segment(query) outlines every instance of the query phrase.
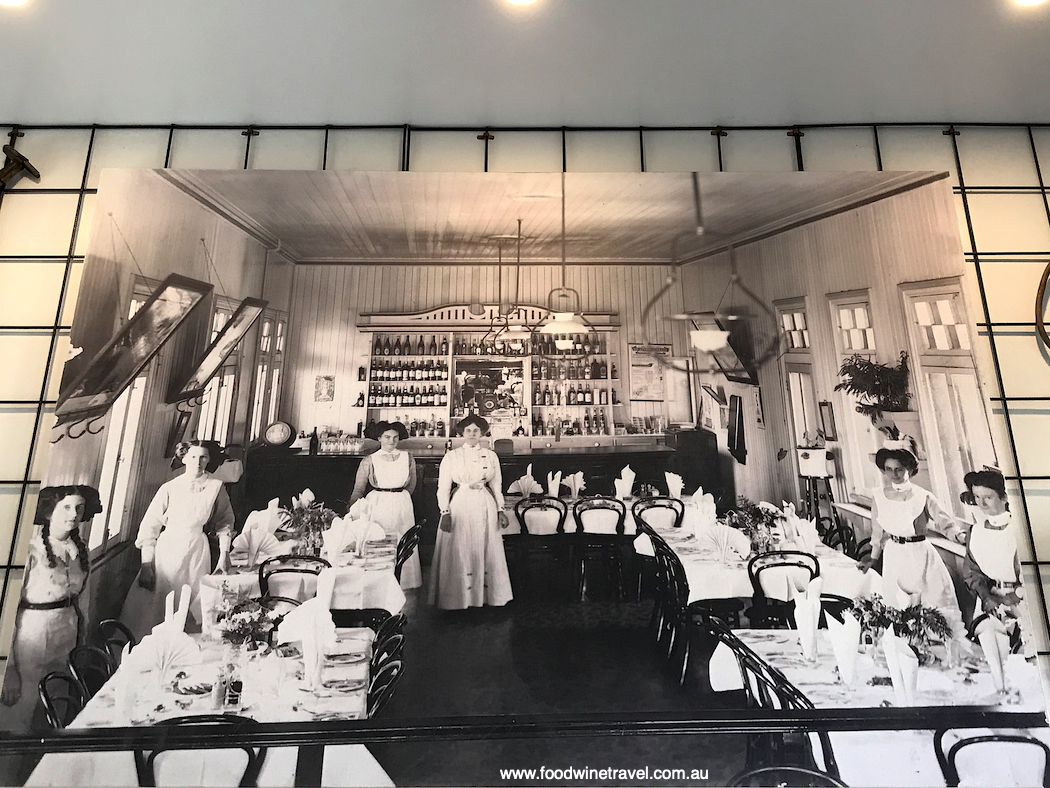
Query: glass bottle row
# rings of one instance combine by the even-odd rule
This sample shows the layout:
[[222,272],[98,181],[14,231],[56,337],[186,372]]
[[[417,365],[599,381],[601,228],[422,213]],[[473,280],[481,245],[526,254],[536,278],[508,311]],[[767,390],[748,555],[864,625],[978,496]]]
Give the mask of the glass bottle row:
[[534,414],[532,420],[532,436],[585,435],[607,435],[607,424],[604,412],[596,408],[593,413],[588,407],[580,418],[579,414],[570,415],[563,413],[557,414],[552,411],[545,414]]
[[[578,385],[571,383],[567,386],[563,384],[542,384],[538,382],[533,384],[532,402],[534,406],[562,406],[605,405],[609,404],[609,394],[607,389],[600,387],[596,390],[590,385],[582,383]],[[618,404],[618,395],[614,388],[612,394],[612,404]]]
[[373,359],[371,377],[372,381],[423,381],[448,380],[449,374],[448,365],[446,361],[442,359],[421,361],[410,360],[403,363],[399,360],[382,359]]
[[368,407],[445,407],[448,403],[448,394],[445,386],[395,386],[374,384],[370,388],[368,398]]
[[400,335],[395,335],[392,342],[389,335],[377,335],[373,338],[372,353],[373,357],[384,356],[448,356],[448,336],[428,335],[420,334],[415,341],[411,335],[406,335],[403,342]]
[[590,361],[579,359],[557,360],[540,357],[533,360],[533,380],[602,380],[610,378],[610,369],[612,379],[618,379],[618,372],[615,362],[610,367],[604,359],[594,359]]

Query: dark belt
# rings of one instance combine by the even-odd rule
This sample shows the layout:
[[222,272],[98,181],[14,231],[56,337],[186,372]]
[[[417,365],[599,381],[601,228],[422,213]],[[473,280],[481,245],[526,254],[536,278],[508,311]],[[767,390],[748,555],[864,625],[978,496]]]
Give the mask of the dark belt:
[[889,538],[893,541],[899,544],[913,543],[925,541],[926,537],[925,535],[917,535],[909,537],[900,537],[889,533]]
[[21,599],[19,603],[19,608],[30,610],[54,610],[74,606],[77,597],[69,597],[64,599],[43,603],[32,603]]
[[373,490],[377,491],[386,492],[400,492],[405,490],[405,487],[391,488],[387,488],[373,487]]
[[1023,584],[1017,581],[1009,581],[991,580],[992,585],[997,588],[1004,589],[1014,589],[1019,587]]

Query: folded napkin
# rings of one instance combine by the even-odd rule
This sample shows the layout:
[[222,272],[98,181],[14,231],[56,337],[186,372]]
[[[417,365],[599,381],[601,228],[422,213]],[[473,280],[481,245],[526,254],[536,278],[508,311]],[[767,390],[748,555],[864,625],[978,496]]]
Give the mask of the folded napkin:
[[796,537],[794,540],[801,550],[811,554],[815,554],[821,542],[816,526],[813,521],[796,517],[794,519],[794,525]]
[[231,548],[234,551],[247,553],[247,566],[252,567],[257,566],[267,559],[281,555],[285,552],[280,542],[273,533],[269,531],[267,525],[258,525],[250,528],[246,525],[244,531],[233,540]]
[[751,553],[751,543],[747,536],[739,530],[727,525],[717,522],[696,531],[696,536],[699,546],[703,549],[714,550],[719,561],[725,563],[733,557],[745,558]]
[[894,690],[897,706],[908,706],[915,705],[917,692],[918,658],[906,639],[897,636],[890,628],[883,634],[882,645]]
[[630,496],[633,483],[622,479],[613,479],[614,483],[616,495],[617,498],[624,499]]
[[624,480],[628,485],[628,487],[633,487],[634,480],[636,475],[629,464],[622,469],[620,476],[620,479]]
[[266,509],[252,512],[247,516],[242,533],[258,528],[272,534],[288,521],[289,513],[285,510],[280,508],[278,498],[273,498]]
[[518,493],[525,497],[529,497],[536,494],[542,494],[543,489],[532,476],[532,464],[530,463],[527,468],[526,474],[521,477],[510,485],[508,489],[508,493]]
[[667,484],[668,496],[672,498],[680,499],[684,485],[684,481],[680,475],[670,472],[665,472],[665,479]]
[[577,498],[580,492],[584,490],[586,486],[584,479],[584,475],[582,471],[577,472],[566,476],[562,479],[562,484],[568,487],[571,497]]
[[699,539],[704,531],[711,528],[717,524],[717,514],[716,505],[713,496],[709,493],[704,493],[702,487],[697,489],[693,496],[693,502],[697,510],[697,514],[694,520],[694,535]]
[[361,519],[348,521],[345,526],[345,537],[340,552],[353,544],[358,555],[363,554],[366,542],[383,541],[386,537],[386,533],[382,526],[375,522],[368,520]]
[[858,619],[849,611],[845,611],[841,622],[828,611],[826,618],[829,637],[841,680],[848,687],[852,687],[855,673],[855,667],[860,639],[861,629]]
[[348,515],[342,518],[335,518],[328,529],[322,533],[322,557],[334,565],[336,559],[349,544],[350,534],[350,525],[355,521]]
[[349,509],[346,516],[351,519],[356,520],[360,519],[367,520],[371,520],[372,506],[372,502],[366,498],[361,498],[352,505]]
[[1005,625],[995,615],[989,615],[978,621],[974,630],[985,658],[989,666],[995,688],[999,692],[1003,692],[1005,688],[1004,666],[1009,655],[1010,648],[1009,635]]
[[337,642],[336,628],[330,610],[337,570],[329,568],[321,571],[317,579],[317,594],[286,614],[278,626],[276,635],[278,643],[301,642],[304,665],[304,683],[310,689],[320,687],[324,656]]
[[801,590],[792,587],[791,596],[794,606],[794,616],[804,659],[808,661],[815,661],[817,657],[817,630],[821,606],[820,596],[823,579],[818,577],[811,580],[806,588]]
[[562,471],[555,472],[548,472],[547,477],[547,489],[549,497],[559,497],[560,489],[562,482]]
[[192,595],[191,587],[185,583],[181,588],[178,607],[175,606],[175,591],[170,591],[165,598],[165,615],[164,620],[153,627],[152,632],[156,633],[160,630],[172,630],[184,633],[189,612]]
[[191,636],[185,633],[186,618],[189,611],[190,587],[186,584],[181,589],[179,609],[174,607],[174,591],[168,594],[165,601],[166,611],[165,620],[154,627],[151,633],[143,638],[135,648],[124,655],[133,671],[143,672],[152,671],[163,679],[169,675],[171,671],[184,667],[201,663],[202,659],[199,647]]

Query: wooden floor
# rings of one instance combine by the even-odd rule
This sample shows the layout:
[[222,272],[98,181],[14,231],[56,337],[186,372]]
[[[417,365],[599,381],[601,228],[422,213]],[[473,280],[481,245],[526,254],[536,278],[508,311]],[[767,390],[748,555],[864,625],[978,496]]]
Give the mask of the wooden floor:
[[[382,711],[385,720],[464,715],[623,713],[689,711],[714,703],[692,681],[682,688],[664,669],[647,632],[651,602],[616,603],[607,589],[596,588],[595,600],[582,603],[569,601],[566,592],[542,576],[516,591],[518,597],[506,607],[439,612],[424,604],[422,592],[410,592],[406,633],[406,672],[390,704]],[[397,785],[435,785],[572,784],[565,780],[501,780],[500,769],[585,767],[622,769],[677,768],[707,770],[707,780],[674,781],[678,784],[723,784],[743,768],[744,737],[733,735],[690,736],[606,737],[440,743],[370,745],[371,750]],[[665,780],[591,780],[579,784],[671,784]]]

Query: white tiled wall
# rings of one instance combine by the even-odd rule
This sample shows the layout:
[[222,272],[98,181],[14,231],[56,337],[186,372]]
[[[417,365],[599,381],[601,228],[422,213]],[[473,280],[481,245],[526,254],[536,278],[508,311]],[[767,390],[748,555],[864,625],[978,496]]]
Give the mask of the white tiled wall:
[[[56,375],[69,345],[64,327],[70,325],[98,178],[105,167],[244,168],[263,169],[400,169],[405,151],[405,131],[398,127],[370,129],[262,129],[249,141],[242,128],[176,128],[161,125],[145,129],[26,129],[16,144],[44,174],[39,184],[23,179],[0,202],[0,359],[18,374],[0,376],[0,558],[0,649],[6,649],[21,573],[21,562],[48,445],[46,437],[57,389]],[[806,170],[859,170],[893,170],[948,170],[955,189],[964,246],[972,263],[980,266],[990,316],[977,310],[974,321],[1024,325],[982,329],[983,341],[995,344],[1006,397],[1046,397],[1045,401],[997,403],[992,410],[1002,467],[1009,476],[1014,509],[1027,509],[1034,538],[1034,557],[1040,565],[1027,568],[1030,578],[1050,572],[1050,478],[1050,466],[1050,362],[1037,343],[1032,322],[1036,284],[1050,256],[1050,221],[1039,181],[1036,153],[1044,173],[1050,172],[1050,131],[1044,129],[959,127],[957,136],[946,135],[944,126],[807,128],[800,140]],[[790,171],[796,168],[795,140],[785,130],[731,130],[715,138],[709,130],[644,130],[593,131],[538,130],[494,131],[487,156],[490,171],[559,171],[564,160],[569,171],[638,171],[644,161],[651,171],[716,171],[720,160],[725,171]],[[485,148],[478,131],[411,131],[408,149],[410,170],[480,171],[485,168]],[[963,200],[955,146],[968,192]],[[1045,609],[1033,598],[1033,614],[1045,620]],[[976,257],[967,236],[971,224],[976,240]],[[1024,543],[1021,554],[1030,561],[1033,547]],[[64,307],[57,317],[64,280],[66,284]],[[72,238],[79,213],[80,234]],[[1039,650],[1049,651],[1044,634]]]

